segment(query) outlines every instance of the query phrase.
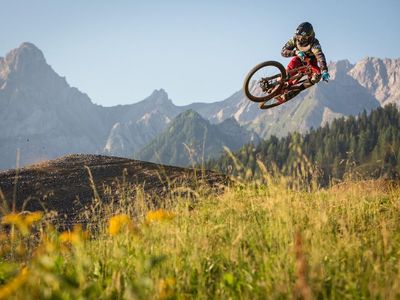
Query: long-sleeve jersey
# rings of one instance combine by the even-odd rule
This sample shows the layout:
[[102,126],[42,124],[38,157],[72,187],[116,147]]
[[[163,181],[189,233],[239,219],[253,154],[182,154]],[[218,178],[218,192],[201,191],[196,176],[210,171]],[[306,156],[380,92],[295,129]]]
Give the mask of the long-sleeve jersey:
[[304,52],[306,56],[310,57],[315,56],[317,60],[320,67],[321,71],[326,71],[328,70],[325,56],[323,52],[320,44],[318,40],[316,39],[309,45],[305,47],[302,47],[298,45],[295,39],[296,38],[292,38],[284,45],[281,51],[281,55],[284,57],[289,57],[296,56],[296,50],[302,51]]

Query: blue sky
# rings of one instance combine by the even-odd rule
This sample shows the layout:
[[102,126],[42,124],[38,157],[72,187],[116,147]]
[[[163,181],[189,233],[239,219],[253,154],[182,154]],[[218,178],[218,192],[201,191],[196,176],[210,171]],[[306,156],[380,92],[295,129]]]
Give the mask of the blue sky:
[[312,23],[328,60],[349,59],[352,63],[367,56],[400,58],[399,20],[400,0],[362,1],[351,0],[295,1],[221,0],[185,1],[169,0],[149,1],[69,0],[23,0],[1,1],[0,57],[27,40],[42,49],[49,64],[73,86],[88,94],[94,102],[105,106],[132,103],[142,100],[155,89],[164,88],[175,104],[180,105],[199,101],[208,102],[223,100],[241,88],[243,78],[248,70],[257,63],[266,60],[278,60],[286,64],[288,60],[280,57],[280,48],[292,35],[298,24],[304,21]]

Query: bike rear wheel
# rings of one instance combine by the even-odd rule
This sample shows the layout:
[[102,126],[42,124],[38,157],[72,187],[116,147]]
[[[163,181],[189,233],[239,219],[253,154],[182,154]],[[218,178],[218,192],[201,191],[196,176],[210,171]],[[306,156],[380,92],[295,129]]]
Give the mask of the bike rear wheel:
[[252,69],[250,71],[245,78],[243,88],[245,94],[248,99],[254,102],[264,102],[270,99],[279,94],[280,91],[285,82],[286,76],[286,71],[283,65],[278,62],[274,61],[267,61],[257,65]]

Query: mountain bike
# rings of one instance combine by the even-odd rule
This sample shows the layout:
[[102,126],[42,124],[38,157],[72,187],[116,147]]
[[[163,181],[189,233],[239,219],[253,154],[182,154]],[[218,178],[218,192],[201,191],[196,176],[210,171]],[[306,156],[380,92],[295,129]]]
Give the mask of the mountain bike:
[[[297,96],[300,92],[300,85],[309,82],[314,73],[320,73],[320,70],[311,65],[309,58],[304,58],[302,66],[291,70],[286,70],[282,64],[276,61],[267,61],[259,64],[249,71],[249,72],[245,78],[243,89],[247,98],[254,102],[260,103],[260,109],[268,109],[280,105]],[[284,95],[292,91],[298,91],[298,93],[291,93],[291,97],[284,97]]]

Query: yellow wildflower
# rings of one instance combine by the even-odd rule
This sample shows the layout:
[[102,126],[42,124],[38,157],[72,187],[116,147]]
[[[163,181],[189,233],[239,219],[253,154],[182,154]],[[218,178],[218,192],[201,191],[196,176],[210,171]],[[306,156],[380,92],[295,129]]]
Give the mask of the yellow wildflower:
[[11,213],[7,215],[5,215],[2,219],[2,224],[12,224],[16,225],[22,222],[23,218],[23,216],[19,214],[15,213]]
[[15,213],[11,213],[7,215],[5,215],[2,219],[2,224],[9,225],[13,225],[17,227],[21,232],[21,233],[25,235],[29,230],[23,220],[23,216],[19,214]]
[[80,242],[80,237],[76,233],[68,231],[65,231],[60,234],[59,238],[62,243],[67,243],[76,244]]
[[159,299],[170,299],[174,297],[175,296],[175,292],[176,282],[174,278],[165,278],[167,279],[163,279],[159,282],[158,289],[159,295]]
[[27,281],[29,275],[29,271],[27,267],[24,267],[18,275],[3,286],[0,287],[0,300],[9,298],[19,287]]
[[122,230],[132,230],[133,228],[133,223],[129,216],[125,214],[121,214],[113,216],[109,220],[108,229],[108,233],[112,236],[118,235]]
[[25,215],[15,213],[11,213],[7,215],[5,215],[2,219],[2,224],[13,225],[15,225],[23,235],[27,235],[29,233],[29,229],[33,223],[40,221],[44,213],[40,212],[33,212]]
[[160,210],[153,211],[149,211],[146,216],[146,222],[151,223],[151,222],[160,221],[165,221],[172,220],[175,216],[173,213],[165,211],[166,210],[158,209]]
[[43,213],[38,211],[34,212],[33,212],[26,215],[24,219],[24,222],[29,226],[41,220],[43,216]]
[[76,245],[80,243],[85,239],[86,235],[86,233],[82,231],[82,229],[81,225],[75,225],[72,232],[70,231],[66,231],[62,232],[59,236],[59,239],[61,243],[69,243],[73,245]]

